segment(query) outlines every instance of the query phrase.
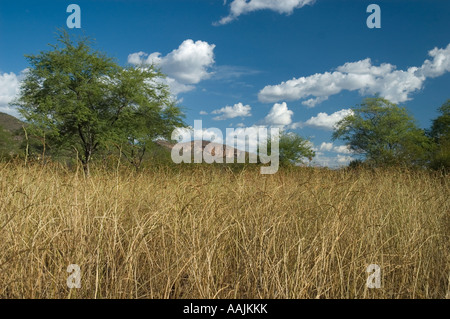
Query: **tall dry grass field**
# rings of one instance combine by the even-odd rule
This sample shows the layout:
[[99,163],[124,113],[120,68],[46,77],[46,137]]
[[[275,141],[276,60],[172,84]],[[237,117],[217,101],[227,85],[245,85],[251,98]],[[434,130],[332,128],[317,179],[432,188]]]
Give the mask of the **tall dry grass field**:
[[[82,174],[54,166],[0,164],[0,298],[445,298],[450,296],[450,217],[449,182],[443,177],[429,173],[394,170],[366,171],[332,171],[316,169],[299,169],[264,177],[256,170],[245,170],[238,173],[221,169],[203,167],[184,170],[162,169],[144,172],[94,170],[90,179],[86,181]],[[374,263],[381,267],[381,289],[367,289],[367,266]],[[67,266],[75,263],[81,267],[81,289],[67,288]]]

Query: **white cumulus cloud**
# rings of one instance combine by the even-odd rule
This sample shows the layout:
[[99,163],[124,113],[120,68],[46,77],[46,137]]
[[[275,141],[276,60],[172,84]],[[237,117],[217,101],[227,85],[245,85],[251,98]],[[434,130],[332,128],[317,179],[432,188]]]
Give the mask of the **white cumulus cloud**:
[[373,65],[369,58],[355,62],[346,63],[332,72],[319,73],[309,76],[292,79],[277,85],[270,85],[263,88],[259,93],[259,101],[267,103],[271,103],[283,100],[300,100],[305,99],[302,103],[311,108],[326,100],[331,96],[339,93],[345,90],[350,91],[358,91],[362,94],[378,94],[395,103],[403,102],[409,100],[412,93],[421,90],[426,79],[440,76],[450,71],[450,43],[445,49],[436,48],[428,52],[431,59],[426,61],[419,67],[411,67],[405,70],[397,70],[395,65],[385,63],[378,66]]
[[353,114],[353,111],[350,109],[344,109],[339,111],[338,111],[329,115],[327,113],[323,112],[314,117],[312,117],[304,123],[305,125],[320,128],[327,130],[333,130],[338,122],[347,116]]
[[277,104],[279,103],[274,104],[272,108],[266,117],[265,116],[264,122],[265,124],[273,126],[281,126],[290,125],[292,122],[293,111],[289,110],[286,103],[284,102],[280,104]]
[[352,152],[349,147],[345,145],[335,146],[331,143],[323,142],[320,146],[319,150],[322,151],[332,152],[342,154],[352,154]]
[[21,80],[27,70],[23,70],[19,76],[12,72],[10,73],[0,73],[0,112],[6,113],[16,117],[20,116],[17,110],[8,104],[15,99],[19,93]]
[[338,154],[337,156],[330,156],[332,157],[325,156],[321,154],[316,153],[316,157],[314,157],[312,164],[314,166],[324,167],[337,168],[346,166],[352,161],[352,157]]
[[181,93],[187,92],[191,91],[195,89],[195,86],[191,85],[188,85],[181,83],[174,79],[169,77],[165,77],[167,78],[162,79],[162,82],[168,86],[169,86],[170,90],[171,93],[176,96],[177,95]]
[[353,153],[349,147],[345,145],[340,145],[342,146],[334,146],[333,149],[334,152],[342,154],[351,154]]
[[294,10],[302,7],[309,4],[311,4],[316,0],[248,0],[233,0],[230,5],[230,11],[229,15],[214,23],[214,25],[221,25],[229,23],[237,18],[241,15],[256,11],[263,10],[271,10],[277,12],[281,14],[291,14]]
[[333,148],[333,143],[331,143],[323,142],[320,147],[320,150],[323,151],[331,151]]
[[433,78],[443,75],[445,73],[450,71],[450,44],[444,49],[435,48],[428,53],[432,60],[426,60],[418,72],[422,74],[424,77],[428,77]]
[[340,165],[345,166],[349,164],[352,160],[352,157],[343,155],[339,155],[339,153],[336,158],[337,161]]
[[165,56],[158,52],[149,54],[142,52],[133,53],[128,56],[128,63],[135,65],[149,65],[154,64],[160,68],[163,73],[167,75],[166,84],[168,84],[173,94],[187,92],[195,88],[193,85],[198,83],[203,80],[210,78],[212,74],[209,70],[215,63],[214,56],[215,45],[204,41],[198,41],[194,42],[192,39],[187,39],[176,49]]
[[[352,154],[347,146],[336,146],[330,142],[322,142],[320,146],[316,146],[311,141],[310,144],[316,155],[310,165],[324,167],[337,168],[345,166],[349,164],[353,158],[350,155]],[[338,153],[331,156],[326,156],[324,152]]]
[[251,109],[250,105],[243,105],[242,103],[238,103],[233,106],[227,106],[217,110],[212,111],[211,114],[218,114],[219,116],[212,118],[216,121],[230,119],[238,117],[247,117],[251,116]]

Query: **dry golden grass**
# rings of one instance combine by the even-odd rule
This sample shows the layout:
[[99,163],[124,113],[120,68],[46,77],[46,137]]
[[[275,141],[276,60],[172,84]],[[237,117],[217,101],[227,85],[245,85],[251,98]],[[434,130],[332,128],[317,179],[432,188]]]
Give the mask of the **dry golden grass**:
[[[316,169],[300,169],[263,177],[256,169],[236,173],[222,169],[205,167],[183,170],[162,169],[140,173],[94,170],[88,182],[81,174],[53,166],[0,164],[0,298],[445,298],[450,296],[450,208],[448,179],[425,172],[403,172],[399,170],[362,171],[332,171]],[[79,264],[82,272],[81,289],[68,289],[66,282],[69,264]],[[382,285],[381,289],[367,289],[368,264],[377,264],[381,267]]]

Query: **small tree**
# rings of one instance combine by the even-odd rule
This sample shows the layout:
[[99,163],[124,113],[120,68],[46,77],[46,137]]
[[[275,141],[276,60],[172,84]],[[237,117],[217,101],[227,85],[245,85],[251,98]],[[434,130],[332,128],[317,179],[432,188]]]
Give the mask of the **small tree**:
[[62,147],[74,147],[79,155],[86,175],[89,176],[89,165],[94,154],[102,147],[113,143],[120,145],[130,140],[139,142],[143,136],[149,137],[155,135],[154,131],[167,130],[175,123],[181,123],[179,111],[173,111],[168,119],[165,112],[168,108],[173,110],[177,108],[171,104],[169,90],[161,83],[162,74],[152,66],[144,68],[122,68],[105,54],[92,50],[89,38],[83,38],[74,43],[66,31],[59,33],[57,44],[52,46],[52,50],[27,57],[31,65],[22,84],[20,96],[16,103],[21,113],[33,126],[46,134],[48,140]]
[[[310,161],[315,157],[315,153],[312,149],[312,144],[306,139],[293,132],[289,132],[281,131],[279,139],[279,162],[281,167],[286,167],[302,163],[303,163],[306,158]],[[269,137],[267,149],[270,150],[271,148],[271,140]]]
[[346,117],[336,124],[336,128],[333,134],[333,139],[341,139],[346,141],[351,150],[358,154],[363,154],[368,162],[376,166],[401,164],[408,165],[423,165],[427,159],[427,154],[431,148],[430,140],[426,136],[424,130],[418,128],[412,116],[403,108],[382,98],[377,97],[375,98],[367,98],[359,107],[353,108],[353,114]]

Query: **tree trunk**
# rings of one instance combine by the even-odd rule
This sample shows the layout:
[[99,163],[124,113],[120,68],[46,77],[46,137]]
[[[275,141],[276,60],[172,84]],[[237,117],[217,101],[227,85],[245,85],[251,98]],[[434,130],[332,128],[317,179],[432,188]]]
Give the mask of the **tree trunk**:
[[88,178],[90,177],[90,162],[92,151],[91,149],[86,149],[85,151],[85,155],[83,161],[82,160],[83,165],[83,169],[85,174],[85,177]]
[[84,173],[86,178],[89,178],[90,176],[90,170],[89,163],[88,161],[84,161],[83,163],[83,167]]

